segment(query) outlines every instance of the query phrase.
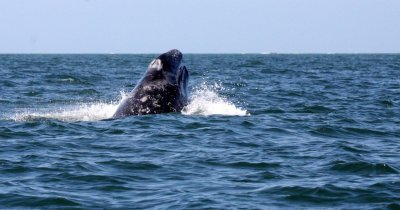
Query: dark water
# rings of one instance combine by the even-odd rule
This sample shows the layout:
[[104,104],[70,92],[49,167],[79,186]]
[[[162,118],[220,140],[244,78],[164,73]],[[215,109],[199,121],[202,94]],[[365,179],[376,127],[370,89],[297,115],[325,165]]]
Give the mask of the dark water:
[[184,61],[191,74],[192,103],[181,113],[129,117],[115,120],[109,119],[123,95],[120,91],[132,89],[154,55],[0,55],[0,208],[53,209],[65,208],[70,209],[142,209],[146,208],[165,209],[315,209],[400,209],[400,55],[272,55],[184,55]]

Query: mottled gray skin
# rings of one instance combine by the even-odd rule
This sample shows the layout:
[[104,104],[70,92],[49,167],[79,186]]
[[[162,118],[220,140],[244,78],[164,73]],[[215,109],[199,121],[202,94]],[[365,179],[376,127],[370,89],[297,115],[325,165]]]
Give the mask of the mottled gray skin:
[[180,112],[187,103],[188,99],[187,87],[189,76],[188,72],[185,66],[180,66],[182,58],[182,53],[178,50],[174,49],[162,54],[152,61],[149,66],[144,75],[130,94],[128,98],[123,101],[119,106],[112,118],[116,118],[133,115],[139,115],[154,114],[172,112]]

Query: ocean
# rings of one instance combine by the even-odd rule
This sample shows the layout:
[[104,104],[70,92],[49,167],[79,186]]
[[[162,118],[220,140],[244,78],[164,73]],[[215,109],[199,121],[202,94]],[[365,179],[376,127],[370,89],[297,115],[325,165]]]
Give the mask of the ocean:
[[153,54],[2,54],[0,61],[0,209],[400,209],[400,54],[184,54],[184,63],[190,72],[189,87],[191,93],[189,105],[180,113],[134,116],[117,119],[110,119],[121,100],[131,91],[144,72],[151,60],[157,56]]

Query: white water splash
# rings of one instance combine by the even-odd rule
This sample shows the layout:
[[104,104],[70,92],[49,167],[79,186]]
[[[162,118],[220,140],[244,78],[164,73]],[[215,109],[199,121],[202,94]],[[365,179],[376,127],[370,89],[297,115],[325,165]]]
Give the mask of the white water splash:
[[[55,119],[63,121],[95,121],[112,118],[119,105],[127,98],[128,93],[121,91],[121,99],[117,101],[105,102],[83,103],[61,107],[57,109],[44,109],[26,110],[15,114],[8,118],[17,121],[26,121],[46,119]],[[217,115],[240,116],[250,115],[246,110],[236,106],[225,98],[219,95],[218,94],[218,90],[224,89],[218,84],[211,85],[203,84],[194,89],[190,99],[190,103],[182,110],[182,114],[187,115]]]
[[240,107],[237,107],[231,102],[227,99],[219,95],[218,94],[218,90],[223,90],[223,88],[220,84],[208,85],[205,82],[198,87],[194,89],[191,95],[189,104],[182,110],[182,114],[187,115],[206,115],[204,116],[213,115],[218,115],[239,116],[243,116],[250,115],[246,110]]
[[105,103],[97,102],[99,103],[86,104],[82,104],[74,106],[70,106],[62,108],[55,110],[47,110],[25,111],[20,113],[14,114],[16,115],[10,118],[17,121],[25,121],[45,119],[55,119],[63,121],[94,121],[111,118],[115,112],[119,104],[113,102],[109,103]]
[[121,91],[121,99],[118,101],[105,102],[83,103],[63,107],[56,109],[28,110],[21,112],[17,113],[13,116],[9,117],[13,120],[18,121],[25,121],[45,119],[55,119],[63,121],[96,121],[111,118],[115,112],[121,102],[127,98],[127,93]]

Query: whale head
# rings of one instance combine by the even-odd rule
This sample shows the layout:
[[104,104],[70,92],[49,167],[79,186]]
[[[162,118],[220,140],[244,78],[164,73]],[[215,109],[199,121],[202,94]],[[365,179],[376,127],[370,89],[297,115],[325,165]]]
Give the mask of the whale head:
[[174,49],[160,55],[149,64],[148,70],[151,71],[162,71],[167,73],[171,73],[175,75],[177,74],[181,64],[182,58],[182,54],[179,50],[175,49]]

